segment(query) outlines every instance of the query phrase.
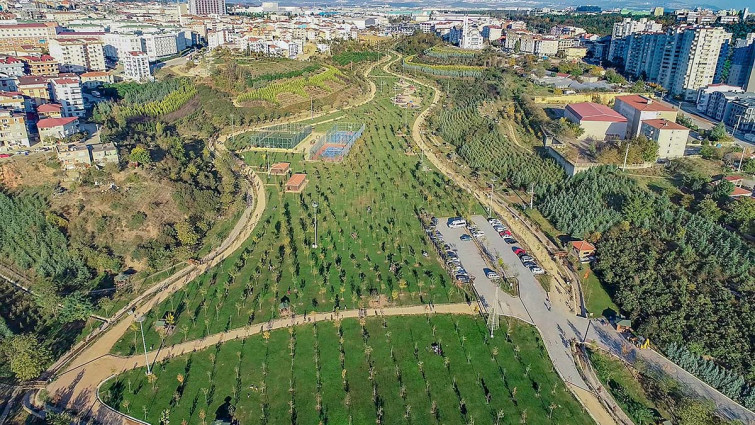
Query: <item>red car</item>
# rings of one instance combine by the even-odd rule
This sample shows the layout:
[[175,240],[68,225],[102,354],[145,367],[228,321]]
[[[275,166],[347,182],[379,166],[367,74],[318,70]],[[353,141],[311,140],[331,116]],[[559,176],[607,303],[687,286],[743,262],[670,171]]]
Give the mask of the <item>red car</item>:
[[8,154],[3,154],[5,153],[1,154],[0,153],[0,158],[8,158],[12,156]]
[[526,252],[524,249],[517,247],[516,246],[513,250],[513,251],[517,256],[521,256],[527,253]]

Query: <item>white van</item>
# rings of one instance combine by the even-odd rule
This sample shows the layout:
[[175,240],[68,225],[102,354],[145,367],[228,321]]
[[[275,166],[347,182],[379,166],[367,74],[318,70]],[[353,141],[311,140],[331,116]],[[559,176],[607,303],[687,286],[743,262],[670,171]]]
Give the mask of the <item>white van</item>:
[[467,223],[462,217],[453,217],[448,219],[447,224],[448,228],[455,228],[466,227]]

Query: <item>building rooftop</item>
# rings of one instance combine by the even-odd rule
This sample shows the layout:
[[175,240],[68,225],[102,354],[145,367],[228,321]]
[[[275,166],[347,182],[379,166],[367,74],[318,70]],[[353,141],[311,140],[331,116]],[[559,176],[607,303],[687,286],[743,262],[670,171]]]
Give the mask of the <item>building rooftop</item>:
[[289,180],[287,181],[286,185],[293,185],[297,186],[301,184],[305,181],[306,181],[306,174],[300,173],[296,173],[298,174],[293,174]]
[[56,112],[60,112],[62,109],[62,105],[53,103],[46,103],[48,104],[44,104],[40,105],[37,109],[37,112],[43,113]]
[[571,111],[580,121],[591,121],[614,122],[626,122],[627,118],[607,106],[590,102],[583,102],[579,103],[566,105],[566,109]]
[[78,120],[78,118],[74,117],[66,117],[62,118],[48,118],[42,119],[37,123],[37,127],[41,129],[42,128],[52,128],[69,124]]
[[92,78],[95,77],[106,77],[110,75],[108,72],[98,71],[93,71],[89,72],[85,72],[79,76],[83,78],[88,77]]
[[675,122],[670,121],[665,119],[651,119],[642,121],[643,123],[660,130],[689,130],[688,128]]
[[572,242],[572,246],[576,249],[580,251],[594,251],[596,247],[592,244],[586,241],[581,240],[583,241],[574,241]]
[[638,110],[643,111],[674,111],[674,108],[663,104],[646,97],[638,95],[629,95],[625,96],[620,96],[615,98],[615,100],[620,100]]

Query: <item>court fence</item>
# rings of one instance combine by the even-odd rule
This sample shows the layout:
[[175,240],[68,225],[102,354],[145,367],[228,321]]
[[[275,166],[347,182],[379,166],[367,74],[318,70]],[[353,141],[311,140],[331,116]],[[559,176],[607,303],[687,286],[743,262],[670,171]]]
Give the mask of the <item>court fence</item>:
[[361,136],[365,128],[365,124],[351,123],[344,123],[340,122],[333,125],[326,133],[319,137],[315,144],[311,147],[308,157],[309,160],[317,160],[333,162],[340,162],[347,156],[351,148],[354,144]]

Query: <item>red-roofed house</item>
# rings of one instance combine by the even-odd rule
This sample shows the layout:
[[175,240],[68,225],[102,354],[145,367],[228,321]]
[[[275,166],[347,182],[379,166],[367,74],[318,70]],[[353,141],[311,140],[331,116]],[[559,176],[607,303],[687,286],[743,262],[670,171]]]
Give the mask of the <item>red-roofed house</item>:
[[16,58],[9,56],[4,57],[0,57],[0,73],[5,74],[12,77],[16,77],[24,75],[25,67],[23,62]]
[[285,185],[285,190],[288,192],[299,192],[303,189],[307,182],[306,174],[301,173],[297,173],[292,175]]
[[38,56],[24,56],[19,58],[25,63],[30,75],[38,75],[57,76],[59,73],[59,62],[49,55],[42,55]]
[[641,134],[641,123],[646,120],[653,119],[664,119],[674,122],[676,121],[677,111],[671,107],[656,101],[648,97],[638,95],[616,96],[613,109],[628,119],[626,138],[634,138]]
[[578,241],[572,241],[572,249],[571,253],[577,257],[580,262],[589,262],[595,254],[596,249],[594,245],[584,240]]
[[41,105],[37,108],[37,112],[41,118],[62,118],[62,106],[59,104],[51,103]]
[[604,105],[590,102],[578,103],[566,105],[564,117],[568,120],[579,125],[585,132],[578,138],[582,140],[589,138],[598,140],[613,139],[623,139],[627,130],[627,118]]
[[113,75],[111,73],[103,71],[90,71],[92,72],[87,72],[80,75],[81,83],[83,87],[91,88],[95,88],[100,86],[106,83],[113,83],[114,81]]
[[62,118],[48,118],[42,119],[36,124],[39,132],[40,138],[43,143],[48,142],[52,142],[73,135],[79,130],[77,117],[66,117]]
[[683,157],[689,136],[689,129],[675,122],[664,119],[651,119],[642,121],[641,126],[641,134],[658,144],[658,152],[657,157],[667,159]]
[[748,197],[752,196],[752,191],[746,189],[742,187],[735,187],[733,191],[730,195],[731,198]]

